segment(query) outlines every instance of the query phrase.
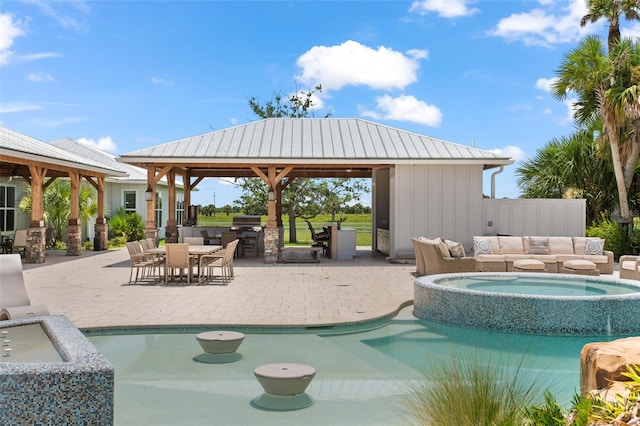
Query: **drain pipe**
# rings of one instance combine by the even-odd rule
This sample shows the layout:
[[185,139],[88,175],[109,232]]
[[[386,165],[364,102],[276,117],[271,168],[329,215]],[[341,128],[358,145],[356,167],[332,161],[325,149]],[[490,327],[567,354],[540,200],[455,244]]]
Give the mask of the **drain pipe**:
[[500,166],[499,170],[494,172],[491,176],[491,199],[495,199],[495,176],[503,172],[504,168],[504,166]]

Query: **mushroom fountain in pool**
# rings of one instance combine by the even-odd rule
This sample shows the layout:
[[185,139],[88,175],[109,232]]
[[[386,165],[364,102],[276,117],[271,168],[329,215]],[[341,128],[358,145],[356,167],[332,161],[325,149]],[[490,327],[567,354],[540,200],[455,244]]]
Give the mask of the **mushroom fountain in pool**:
[[543,334],[603,335],[633,333],[640,332],[640,287],[629,281],[606,277],[590,277],[560,274],[556,275],[515,273],[462,273],[424,276],[416,279],[414,283],[414,315],[419,318],[452,325],[520,333]]

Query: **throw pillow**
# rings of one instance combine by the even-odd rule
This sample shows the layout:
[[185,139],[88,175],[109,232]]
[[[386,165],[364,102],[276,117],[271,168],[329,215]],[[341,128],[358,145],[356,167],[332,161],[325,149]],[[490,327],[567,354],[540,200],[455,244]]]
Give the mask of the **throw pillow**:
[[474,256],[476,256],[480,254],[492,254],[491,245],[490,240],[485,238],[474,238],[473,241]]
[[603,255],[604,250],[604,246],[605,240],[598,238],[586,238],[585,251],[585,255]]
[[465,253],[464,248],[461,243],[452,241],[452,240],[445,239],[444,241],[448,248],[452,258],[460,258],[465,257]]
[[547,255],[549,254],[548,237],[529,237],[529,254],[534,254]]
[[443,258],[450,258],[451,256],[450,252],[447,246],[444,241],[441,240],[440,242],[437,246]]

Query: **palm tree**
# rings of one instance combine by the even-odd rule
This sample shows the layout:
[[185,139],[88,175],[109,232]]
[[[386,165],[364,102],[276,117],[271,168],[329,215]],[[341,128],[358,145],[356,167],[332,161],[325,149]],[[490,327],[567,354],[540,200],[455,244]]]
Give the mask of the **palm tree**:
[[602,213],[610,213],[616,205],[616,185],[610,157],[607,150],[599,144],[596,135],[601,127],[600,123],[596,122],[592,126],[578,129],[569,136],[553,139],[540,149],[532,159],[524,162],[516,169],[517,183],[521,190],[524,198],[585,198],[587,202],[587,219],[589,223],[600,219]]
[[640,0],[587,0],[586,5],[588,9],[588,13],[582,17],[580,24],[583,28],[588,23],[594,23],[603,17],[609,21],[608,42],[608,47],[610,53],[613,49],[613,47],[619,42],[621,37],[620,30],[620,18],[623,14],[626,20],[640,20]]
[[[623,49],[629,41],[618,43],[611,56],[607,55],[601,39],[596,36],[589,36],[582,41],[578,47],[567,54],[558,71],[558,78],[552,89],[553,94],[560,99],[565,99],[571,91],[577,95],[575,118],[579,125],[584,125],[598,118],[602,120],[602,135],[609,143],[611,150],[611,158],[617,186],[620,215],[620,223],[631,224],[631,213],[629,207],[628,192],[629,187],[626,185],[620,145],[628,140],[630,133],[623,131],[630,122],[626,112],[634,110],[632,106],[635,99],[636,86],[630,77],[634,75],[634,69],[640,65],[635,54],[636,44],[631,51]],[[631,173],[635,171],[636,160]]]
[[[61,179],[57,179],[48,186],[44,193],[44,212],[43,217],[47,227],[54,228],[53,238],[58,241],[62,240],[68,223],[70,212],[70,196],[71,192],[69,180]],[[94,216],[97,212],[97,198],[95,190],[91,185],[84,181],[80,184],[79,193],[79,213],[81,222],[85,223],[89,216]],[[19,206],[20,210],[30,216],[32,203],[31,192],[31,187],[27,184],[24,188],[24,194],[20,201]]]

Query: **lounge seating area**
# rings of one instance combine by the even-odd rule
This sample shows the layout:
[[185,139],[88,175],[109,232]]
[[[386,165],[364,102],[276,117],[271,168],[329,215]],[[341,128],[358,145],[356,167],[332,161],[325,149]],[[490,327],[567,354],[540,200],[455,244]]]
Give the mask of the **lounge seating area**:
[[[443,238],[434,238],[416,237],[412,238],[416,261],[416,272],[418,276],[445,273],[468,272],[539,272],[562,273],[597,276],[601,274],[614,274],[614,252],[604,250],[604,240],[599,238],[581,237],[487,236],[477,236],[473,238],[472,256],[466,253],[464,247],[459,243]],[[620,261],[620,278],[640,280],[640,256],[621,256]]]
[[17,254],[1,254],[0,259],[0,320],[8,320],[29,317],[49,315],[49,311],[47,307],[43,305],[31,305],[24,283],[21,255]]
[[524,259],[533,259],[544,263],[544,268],[547,272],[556,273],[570,273],[569,269],[576,271],[594,270],[591,266],[583,262],[570,262],[576,260],[592,262],[599,274],[612,274],[614,270],[614,252],[604,250],[604,240],[599,238],[582,237],[524,236],[475,236],[473,240],[473,249],[478,271],[485,272],[510,272],[514,270],[514,262]]

